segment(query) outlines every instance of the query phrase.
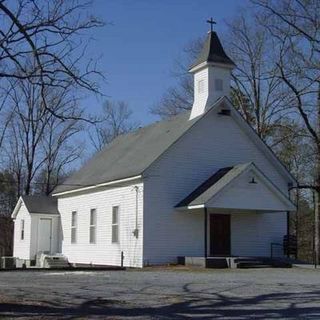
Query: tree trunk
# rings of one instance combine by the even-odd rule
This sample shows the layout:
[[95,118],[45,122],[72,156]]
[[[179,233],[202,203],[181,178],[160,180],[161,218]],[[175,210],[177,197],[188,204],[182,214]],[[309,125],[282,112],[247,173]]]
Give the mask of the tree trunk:
[[318,190],[316,190],[315,193],[315,207],[314,226],[314,250],[315,264],[319,265],[319,253],[320,255],[319,248],[319,214],[320,210],[319,196],[320,194]]
[[[319,219],[320,209],[320,201],[319,203],[320,197],[320,145],[319,141],[317,141],[316,150],[317,154],[316,155],[316,176],[315,183],[316,187],[315,194],[315,207],[314,228],[315,226],[314,235],[314,239],[315,259],[315,263],[319,265],[320,259],[319,261],[320,253],[320,233],[319,235],[320,227]],[[318,90],[317,101],[317,122],[316,127],[318,138],[320,135],[320,81],[318,85],[319,86]]]

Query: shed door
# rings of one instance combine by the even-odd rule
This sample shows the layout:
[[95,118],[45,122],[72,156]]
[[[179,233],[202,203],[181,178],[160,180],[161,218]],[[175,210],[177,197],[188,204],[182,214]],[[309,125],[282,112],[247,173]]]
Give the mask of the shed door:
[[44,218],[40,218],[39,224],[38,239],[38,252],[44,252],[51,253],[51,238],[52,220],[50,219]]

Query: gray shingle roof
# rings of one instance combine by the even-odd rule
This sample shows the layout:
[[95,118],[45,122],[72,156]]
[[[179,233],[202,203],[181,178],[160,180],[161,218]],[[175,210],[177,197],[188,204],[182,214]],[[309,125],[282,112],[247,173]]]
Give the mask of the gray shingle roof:
[[251,163],[244,163],[246,164],[241,164],[231,167],[222,168],[217,171],[208,179],[198,187],[185,198],[180,202],[175,207],[184,207],[191,206],[202,205],[206,203],[216,194],[236,177],[253,164]]
[[[140,175],[174,143],[198,121],[223,101],[229,101],[225,96],[217,100],[204,114],[189,121],[190,111],[178,115],[167,120],[161,121],[140,129],[128,134],[122,135],[117,138],[109,145],[99,152],[92,158],[78,171],[73,174],[54,190],[53,195],[67,191],[71,191],[112,181],[136,176]],[[264,146],[264,152],[269,152],[273,158],[279,164],[281,169],[295,181],[287,170],[272,152],[240,115],[237,110],[233,108],[234,114],[239,116],[246,129],[255,134],[261,146]]]
[[23,195],[22,199],[25,205],[30,213],[52,214],[59,214],[57,206],[57,198],[51,197],[52,196],[34,195],[27,195],[29,196]]
[[170,119],[158,122],[128,134],[122,135],[116,138],[113,142],[98,153],[79,170],[72,175],[61,185],[54,190],[54,194],[67,191],[120,179],[136,176],[141,174],[166,150],[185,132],[199,119],[197,118],[189,120],[190,112],[185,112]]
[[222,63],[224,64],[235,65],[233,61],[227,56],[217,35],[216,32],[209,32],[204,44],[204,45],[196,61],[192,64],[191,68],[192,68],[204,62]]

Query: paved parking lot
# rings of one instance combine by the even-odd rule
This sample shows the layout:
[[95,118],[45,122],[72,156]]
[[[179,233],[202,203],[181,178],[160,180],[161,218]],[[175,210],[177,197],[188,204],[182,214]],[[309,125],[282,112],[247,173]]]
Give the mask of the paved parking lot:
[[59,272],[55,271],[37,272],[0,272],[0,319],[146,319],[186,319],[191,317],[207,319],[320,319],[320,271],[300,269],[212,270],[195,271],[176,269],[151,269],[140,271]]

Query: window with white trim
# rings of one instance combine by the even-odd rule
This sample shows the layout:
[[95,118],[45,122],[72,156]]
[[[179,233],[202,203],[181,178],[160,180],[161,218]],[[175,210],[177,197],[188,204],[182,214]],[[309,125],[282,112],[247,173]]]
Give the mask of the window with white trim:
[[76,211],[72,211],[71,218],[71,243],[76,243],[77,239],[77,213]]
[[96,209],[91,209],[90,212],[90,219],[89,236],[89,242],[92,244],[96,243],[96,228],[97,218]]
[[118,243],[119,241],[119,206],[113,206],[112,209],[112,243]]
[[25,221],[23,218],[20,223],[20,239],[23,240],[24,240],[25,232]]

